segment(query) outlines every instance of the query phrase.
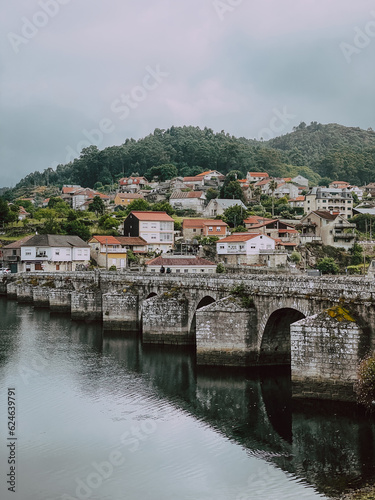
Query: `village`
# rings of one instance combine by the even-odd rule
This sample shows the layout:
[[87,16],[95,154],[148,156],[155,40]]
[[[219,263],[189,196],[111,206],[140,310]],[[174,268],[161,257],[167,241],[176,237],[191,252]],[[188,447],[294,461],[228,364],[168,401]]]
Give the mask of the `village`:
[[[179,177],[161,182],[156,179],[150,181],[140,176],[122,177],[109,193],[76,185],[64,185],[52,200],[59,200],[81,215],[90,211],[96,203],[99,211],[106,219],[106,225],[87,239],[73,234],[29,234],[0,248],[0,258],[3,272],[48,271],[71,271],[88,269],[93,266],[113,270],[129,270],[174,273],[197,273],[273,271],[296,272],[301,269],[320,274],[308,260],[308,248],[336,248],[349,254],[356,250],[357,258],[349,262],[355,265],[345,267],[345,272],[371,272],[372,239],[370,222],[365,236],[358,231],[355,216],[372,217],[375,213],[371,200],[375,192],[375,182],[359,188],[344,181],[335,181],[326,186],[309,187],[309,180],[301,175],[291,178],[272,178],[265,172],[248,172],[245,179],[233,178],[231,171],[226,177],[214,169],[192,177]],[[49,209],[52,197],[43,199],[19,199],[17,219],[25,227],[31,216],[26,207],[38,205],[40,209]],[[364,246],[367,254],[358,259],[358,241]],[[219,198],[222,192],[233,193],[233,197]],[[336,273],[331,259],[331,267],[326,272]],[[151,210],[156,203],[158,210]]]

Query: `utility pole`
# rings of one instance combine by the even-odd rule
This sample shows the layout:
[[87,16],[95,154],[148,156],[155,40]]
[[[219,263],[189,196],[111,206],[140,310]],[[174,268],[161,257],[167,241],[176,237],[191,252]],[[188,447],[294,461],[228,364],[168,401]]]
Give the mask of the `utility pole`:
[[108,238],[106,238],[105,242],[106,240],[106,269],[108,272]]

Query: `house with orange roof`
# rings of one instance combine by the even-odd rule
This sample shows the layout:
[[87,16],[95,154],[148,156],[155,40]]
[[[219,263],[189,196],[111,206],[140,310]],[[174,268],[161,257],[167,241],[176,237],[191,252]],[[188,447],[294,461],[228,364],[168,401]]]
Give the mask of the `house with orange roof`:
[[203,187],[204,183],[204,177],[198,176],[188,176],[183,178],[183,183],[188,186],[194,189]]
[[147,242],[148,251],[152,251],[165,253],[173,249],[174,243],[174,219],[165,212],[143,211],[132,211],[124,221],[124,236],[141,237]]
[[334,181],[330,183],[328,187],[330,188],[343,189],[348,188],[350,185],[351,184],[345,181]]
[[221,220],[209,219],[198,219],[184,218],[182,224],[182,233],[185,240],[190,240],[194,239],[198,236],[216,236],[221,239],[226,237],[229,233],[228,224]]
[[132,176],[128,177],[124,177],[120,179],[119,178],[118,184],[119,182],[119,189],[123,192],[136,192],[140,190],[140,189],[144,189],[145,186],[149,184],[147,179],[145,177],[141,176],[135,177]]
[[112,266],[116,266],[117,269],[124,269],[127,265],[127,252],[116,237],[112,236],[106,236],[96,235],[91,237],[88,243],[90,247],[90,257],[96,261],[98,266],[108,269]]
[[278,219],[267,219],[256,224],[248,224],[246,219],[244,222],[248,232],[251,233],[260,233],[268,236],[274,239],[278,239],[284,246],[291,250],[293,250],[299,243],[299,233],[294,226],[289,225],[283,222]]
[[250,265],[263,265],[269,267],[276,267],[286,265],[287,255],[286,251],[276,251],[276,241],[272,238],[266,235],[259,233],[235,233],[217,242],[217,252],[219,259],[229,266]]
[[298,197],[292,198],[288,200],[288,204],[293,208],[304,208],[305,196],[303,195],[299,195]]
[[248,182],[252,183],[260,181],[266,179],[270,178],[269,177],[268,173],[264,172],[248,172],[246,177],[248,181]]
[[196,177],[200,177],[207,181],[212,180],[213,178],[222,180],[221,179],[225,178],[225,176],[216,170],[208,170],[210,171],[206,171],[196,175],[198,176]]

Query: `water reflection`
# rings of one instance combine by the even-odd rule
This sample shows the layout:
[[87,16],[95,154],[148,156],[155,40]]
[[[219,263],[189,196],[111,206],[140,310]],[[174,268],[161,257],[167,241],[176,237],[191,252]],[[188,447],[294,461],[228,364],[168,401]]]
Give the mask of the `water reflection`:
[[[20,407],[20,464],[24,464],[19,485],[25,500],[46,499],[61,500],[65,494],[75,498],[76,478],[86,478],[92,471],[92,463],[107,460],[113,449],[119,449],[126,459],[126,465],[111,477],[94,498],[122,500],[125,486],[128,500],[143,498],[255,499],[318,498],[314,491],[293,483],[293,478],[314,485],[322,492],[340,491],[350,484],[358,484],[375,477],[374,421],[360,413],[316,403],[309,406],[292,405],[289,370],[236,371],[219,368],[197,370],[194,349],[142,345],[137,335],[103,335],[101,325],[73,322],[69,318],[0,299],[0,387],[2,392],[16,381]],[[120,441],[123,434],[137,432],[138,426],[143,433],[138,439],[139,448],[135,454],[132,448]],[[4,448],[0,452],[0,466],[6,463]]]
[[290,371],[286,369],[238,370],[219,368],[196,369],[194,352],[189,349],[151,346],[142,346],[136,336],[124,338],[105,336],[103,340],[103,353],[111,355],[128,370],[142,374],[154,390],[218,430],[226,436],[245,447],[249,454],[261,457],[275,464],[282,469],[304,480],[326,494],[338,493],[349,487],[357,486],[375,478],[375,465],[374,442],[375,432],[374,419],[355,408],[318,402],[308,403],[295,403],[292,411]]

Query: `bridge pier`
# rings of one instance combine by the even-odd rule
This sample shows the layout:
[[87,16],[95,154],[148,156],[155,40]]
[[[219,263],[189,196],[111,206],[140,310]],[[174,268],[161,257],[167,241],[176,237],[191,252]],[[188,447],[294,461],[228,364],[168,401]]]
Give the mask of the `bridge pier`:
[[108,293],[103,295],[103,302],[102,306],[103,310],[103,326],[104,330],[123,331],[132,332],[139,331],[140,327],[138,316],[138,304],[139,300],[137,295],[133,293],[124,293],[116,294]]
[[142,335],[143,343],[169,344],[186,345],[194,345],[195,341],[194,334],[189,331],[189,325],[188,300],[175,289],[158,296],[154,296],[144,301],[142,311]]
[[71,316],[73,320],[94,321],[98,320],[102,320],[102,295],[100,289],[92,291],[71,291]]
[[50,305],[50,290],[48,287],[44,286],[37,286],[33,288],[33,299],[34,307],[41,308],[48,308]]
[[63,313],[70,313],[71,309],[71,291],[64,289],[50,289],[49,293],[49,297],[50,309],[52,312]]
[[23,282],[17,285],[17,301],[21,303],[32,303],[33,301],[33,285]]
[[204,365],[235,366],[246,366],[257,365],[259,354],[257,346],[257,317],[255,308],[242,307],[240,300],[232,296],[223,299],[197,310],[196,315],[196,333],[197,365]]
[[10,282],[9,281],[6,287],[6,294],[8,299],[15,300],[17,299],[17,294],[18,286],[17,282],[13,281]]
[[345,317],[341,314],[342,309],[339,305],[333,308],[313,316],[308,317],[291,325],[291,363],[292,393],[294,398],[311,398],[344,401],[355,401],[354,385],[357,379],[357,368],[360,361],[359,356],[362,331],[350,314]]

